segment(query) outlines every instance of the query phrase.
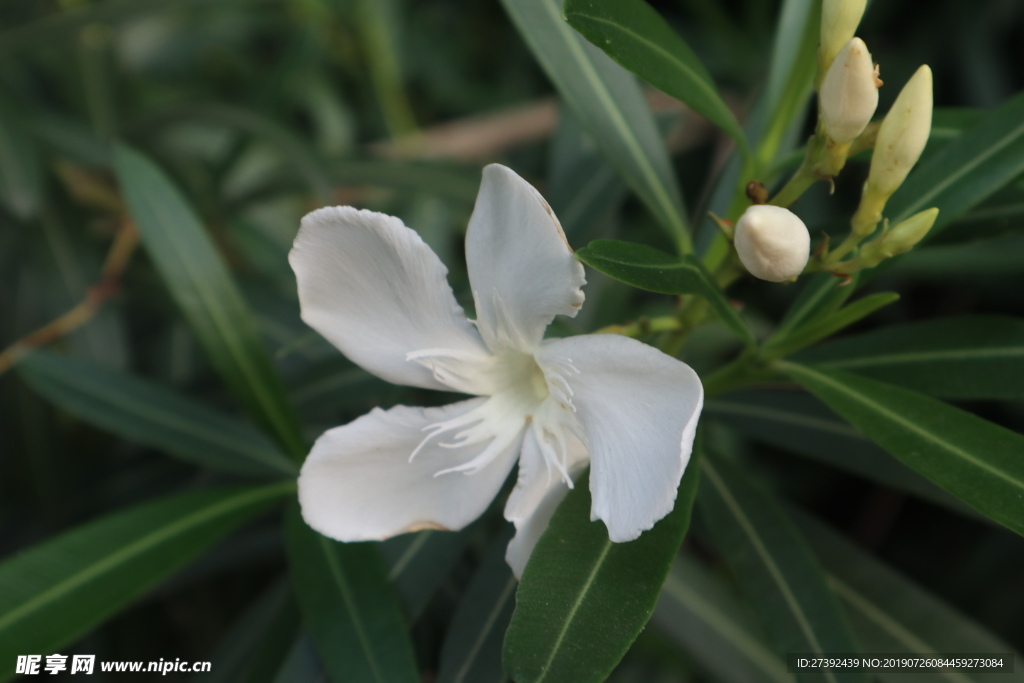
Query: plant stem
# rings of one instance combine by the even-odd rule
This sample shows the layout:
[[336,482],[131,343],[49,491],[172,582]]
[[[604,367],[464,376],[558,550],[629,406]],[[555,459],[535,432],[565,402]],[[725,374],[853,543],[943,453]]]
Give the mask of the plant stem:
[[61,316],[10,345],[0,353],[0,375],[6,372],[24,355],[34,349],[47,345],[78,328],[90,320],[106,300],[110,298],[118,289],[121,275],[128,263],[138,243],[138,234],[134,225],[128,220],[124,220],[114,239],[107,256],[99,281],[89,289],[84,300]]

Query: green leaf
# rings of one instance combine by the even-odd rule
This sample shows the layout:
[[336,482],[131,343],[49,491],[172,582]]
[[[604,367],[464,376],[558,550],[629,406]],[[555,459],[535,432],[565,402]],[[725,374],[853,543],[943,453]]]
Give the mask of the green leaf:
[[682,253],[691,251],[682,199],[671,163],[641,89],[634,78],[597,49],[586,42],[562,20],[560,0],[502,0],[503,5],[573,115],[675,241]]
[[729,134],[745,154],[749,153],[744,133],[732,112],[721,98],[710,75],[695,53],[655,10],[643,0],[566,0],[564,10],[565,19],[592,43],[620,64],[653,86],[683,102]]
[[462,597],[447,632],[441,654],[437,683],[503,683],[507,678],[502,665],[503,638],[513,612],[517,582],[505,560],[506,549],[512,533],[502,533],[491,543],[480,566]]
[[270,118],[250,110],[221,103],[201,103],[189,102],[161,108],[158,114],[145,117],[136,122],[133,127],[139,134],[183,121],[201,121],[224,125],[232,129],[251,134],[255,138],[277,150],[281,158],[294,167],[292,173],[303,178],[309,190],[316,194],[317,198],[326,203],[332,197],[333,187],[327,166],[306,142],[289,129]]
[[287,576],[276,581],[266,590],[238,617],[212,658],[216,665],[211,672],[205,672],[191,678],[197,683],[201,683],[204,679],[210,683],[230,683],[243,680],[249,683],[270,683],[286,658],[299,631],[300,617]]
[[814,0],[784,0],[779,13],[779,21],[775,31],[771,59],[763,97],[764,124],[761,135],[757,136],[759,161],[762,165],[770,163],[784,148],[787,135],[799,116],[805,109],[812,90],[814,77],[817,70],[816,54],[819,36],[821,3]]
[[584,263],[616,279],[641,289],[666,294],[694,294],[706,298],[725,323],[743,340],[749,345],[755,342],[753,335],[740,316],[697,258],[690,254],[680,257],[675,257],[645,245],[612,240],[596,240],[577,252],[577,257]]
[[891,454],[982,513],[1020,534],[1024,534],[1024,443],[1024,437],[966,412],[920,394],[856,375],[783,362],[779,367]]
[[971,509],[912,469],[890,456],[856,428],[841,418],[811,394],[789,391],[758,390],[731,393],[725,398],[707,400],[704,407],[704,415],[725,422],[730,428],[755,439],[856,475],[911,494],[961,513],[976,514]]
[[[827,586],[824,573],[782,510],[771,496],[754,485],[735,467],[722,459],[707,457],[704,463],[704,479],[700,504],[701,516],[713,534],[714,542],[724,555],[738,580],[774,641],[775,652],[781,659],[791,652],[813,653],[824,656],[830,653],[853,653],[859,651],[835,599]],[[857,672],[824,669],[802,675],[800,681],[864,681],[867,677]]]
[[828,369],[852,371],[935,396],[950,399],[991,399],[1024,400],[1024,320],[997,316],[963,316],[894,326],[838,340],[801,353],[795,360],[802,363],[813,363]]
[[652,624],[667,634],[704,668],[713,674],[712,679],[734,683],[791,683],[796,679],[787,672],[786,665],[765,643],[752,615],[723,582],[686,554],[677,557],[668,575],[652,619]]
[[43,172],[34,143],[28,132],[28,127],[12,101],[5,95],[0,95],[0,199],[12,213],[24,220],[33,217],[38,211],[42,202],[44,186],[43,181]]
[[[614,216],[627,194],[625,185],[612,166],[571,115],[562,114],[550,145],[545,196],[562,226],[568,240],[572,244],[587,242],[606,235],[612,222],[609,217]],[[588,308],[584,308],[582,314],[586,314]]]
[[831,313],[822,312],[802,325],[783,335],[776,334],[764,344],[763,351],[766,358],[778,358],[811,345],[859,321],[878,310],[899,300],[899,295],[891,292],[882,292],[861,298],[851,304]]
[[400,535],[382,542],[379,547],[382,555],[389,567],[388,580],[393,583],[400,599],[406,616],[411,623],[416,621],[463,554],[472,534],[470,529],[457,532],[428,530]]
[[[794,517],[828,573],[829,585],[842,601],[856,634],[867,652],[901,652],[908,656],[929,656],[938,653],[966,652],[979,653],[1007,653],[1015,651],[1010,645],[914,582],[894,571],[823,525],[804,514]],[[900,671],[875,674],[881,680],[893,683],[929,683],[943,680],[952,683],[985,682],[991,680],[992,673],[966,671],[919,674]],[[1018,670],[1000,675],[1001,680],[1024,681],[1024,672]]]
[[294,588],[309,632],[331,678],[339,683],[351,681],[386,683],[417,682],[419,678],[406,628],[401,615],[397,598],[387,579],[388,571],[374,543],[338,543],[311,530],[301,518],[296,506],[287,515],[286,540]]
[[777,343],[775,339],[784,339],[795,329],[838,310],[855,291],[858,275],[854,275],[851,282],[845,286],[840,286],[840,281],[834,276],[828,273],[817,273],[802,289],[787,311],[776,331],[766,343]]
[[295,458],[306,455],[307,448],[296,418],[254,325],[246,305],[223,260],[187,202],[164,174],[145,157],[125,146],[115,149],[115,167],[121,188],[144,245],[168,288],[204,347],[213,365],[235,395],[256,419],[268,428]]
[[301,681],[309,681],[320,683],[329,680],[324,668],[308,635],[303,634],[291,644],[291,648],[284,662],[277,671],[273,679],[274,683],[293,683]]
[[0,679],[5,680],[13,674],[17,654],[56,652],[175,572],[237,526],[266,509],[271,502],[294,493],[294,485],[290,482],[260,487],[231,488],[173,496],[109,516],[70,531],[0,563]]
[[19,372],[32,387],[55,404],[89,422],[131,441],[152,447],[185,460],[215,469],[250,475],[295,476],[296,466],[267,438],[247,425],[220,415],[207,406],[195,403],[169,389],[133,376],[88,362],[37,351],[22,359],[18,365]]
[[516,597],[516,608],[505,639],[504,656],[505,670],[518,682],[567,681],[603,681],[621,659],[649,619],[671,562],[689,526],[691,510],[699,479],[698,452],[696,448],[682,480],[674,510],[633,542],[612,544],[604,524],[590,521],[591,500],[586,477],[580,481],[557,510],[526,566]]
[[986,114],[975,124],[914,172],[894,196],[886,211],[893,225],[930,206],[939,208],[939,216],[928,237],[933,237],[962,214],[991,195],[1024,172],[1024,92],[1012,98],[998,108]]

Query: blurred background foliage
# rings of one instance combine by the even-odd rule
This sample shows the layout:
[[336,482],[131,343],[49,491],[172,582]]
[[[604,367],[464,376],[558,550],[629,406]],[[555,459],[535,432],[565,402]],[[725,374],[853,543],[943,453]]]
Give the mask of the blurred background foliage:
[[[661,246],[666,240],[554,98],[552,88],[498,2],[382,0],[5,0],[0,6],[0,347],[14,342],[90,298],[100,304],[89,322],[53,343],[62,353],[148,378],[243,420],[143,251],[133,252],[120,275],[99,287],[103,262],[124,220],[112,173],[109,142],[120,139],[152,156],[185,192],[235,274],[310,438],[377,405],[444,403],[448,397],[387,384],[357,368],[301,323],[286,255],[302,214],[324,204],[356,204],[400,216],[442,256],[461,302],[470,306],[461,243],[484,162],[503,161],[537,184],[559,214],[574,247],[610,235]],[[706,425],[761,479],[826,520],[865,549],[1018,647],[1024,646],[1024,548],[1010,531],[884,483],[883,466],[853,473],[847,453],[875,449],[808,395],[732,395],[708,406]],[[0,555],[6,556],[105,513],[158,496],[234,479],[110,434],[60,409],[13,372],[0,377]],[[267,679],[285,659],[314,678],[315,658],[299,634],[297,613],[280,580],[285,567],[280,529],[270,518],[246,527],[87,637],[76,649],[105,659],[212,658],[215,667],[248,641],[282,643],[261,673],[242,673],[232,680]],[[1024,4],[1017,0],[873,2],[859,33],[883,60],[882,79],[899,85],[923,62],[936,73],[936,124],[928,155],[956,137],[980,107],[993,107],[1024,87]],[[868,287],[900,292],[903,298],[857,328],[963,313],[1024,313],[1024,179],[1017,180]],[[763,83],[779,2],[763,0],[680,0],[652,2],[696,50],[742,121]],[[437,673],[444,632],[499,523],[488,517],[454,540],[427,593],[417,598],[413,630],[421,671]],[[706,208],[729,146],[723,135],[661,94],[649,94],[666,136],[694,224]],[[704,680],[705,667],[669,606],[660,611],[615,674],[615,681]],[[588,303],[579,319],[560,322],[566,334],[672,309],[669,297],[640,293],[589,271]],[[812,231],[838,229],[855,206],[866,164],[854,164],[831,199],[822,183],[801,200],[798,210]],[[754,324],[779,319],[795,288],[743,281],[730,291]],[[701,371],[737,349],[726,332],[712,324],[694,338],[688,361]],[[686,543],[697,573],[678,585],[693,590],[716,561],[705,519]],[[1016,431],[1024,430],[1021,403],[960,404]],[[781,405],[802,423],[756,419]],[[899,90],[882,88],[880,112]],[[393,562],[402,555],[401,541],[385,551]],[[245,624],[267,629],[247,636]]]

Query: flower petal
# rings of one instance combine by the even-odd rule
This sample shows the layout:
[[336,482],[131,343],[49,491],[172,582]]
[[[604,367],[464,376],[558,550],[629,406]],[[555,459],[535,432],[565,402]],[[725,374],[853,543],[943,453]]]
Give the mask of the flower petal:
[[551,385],[564,385],[569,391],[562,391],[574,409],[585,434],[591,461],[590,487],[592,494],[591,520],[603,519],[613,542],[631,541],[672,510],[681,476],[688,461],[703,400],[703,389],[699,379],[689,366],[649,346],[629,338],[611,334],[579,336],[545,343],[536,356]]
[[289,259],[297,278],[303,320],[364,369],[392,383],[435,389],[450,389],[477,394],[471,380],[478,372],[457,373],[454,380],[432,368],[430,363],[407,359],[407,354],[425,350],[459,360],[463,365],[486,364],[491,356],[456,300],[446,279],[447,269],[418,235],[393,216],[347,207],[325,207],[304,216]]
[[457,467],[471,460],[484,450],[485,443],[462,447],[448,447],[429,440],[410,462],[410,458],[428,435],[428,428],[436,424],[458,419],[484,403],[486,399],[477,398],[438,408],[419,408],[399,406],[386,410],[376,409],[349,424],[329,430],[318,439],[303,466],[298,481],[298,491],[303,517],[310,526],[322,534],[340,541],[380,540],[399,534],[428,528],[458,530],[475,520],[490,504],[510,472],[520,448],[521,436],[514,438],[492,462],[472,474],[453,472],[436,476],[438,472]]
[[508,168],[493,163],[484,169],[482,183],[466,236],[467,263],[477,309],[477,324],[488,346],[496,352],[509,347],[531,353],[541,341],[546,327],[556,315],[576,316],[585,296],[580,289],[585,282],[583,267],[574,257],[559,223],[547,203],[532,186]]
[[[504,517],[515,524],[516,533],[507,548],[506,559],[516,578],[520,577],[537,542],[546,529],[556,509],[570,490],[559,473],[546,466],[535,429],[528,429],[524,438],[518,469],[517,482],[506,503]],[[587,461],[587,449],[574,437],[569,437],[568,471],[573,476],[583,469]]]

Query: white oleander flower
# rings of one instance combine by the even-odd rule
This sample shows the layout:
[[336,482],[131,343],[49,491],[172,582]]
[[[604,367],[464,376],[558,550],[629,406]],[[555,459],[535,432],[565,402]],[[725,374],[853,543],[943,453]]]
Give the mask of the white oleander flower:
[[475,395],[445,407],[375,409],[349,424],[329,430],[317,440],[301,471],[297,488],[304,518],[316,531],[340,541],[376,540],[421,529],[461,529],[485,511],[518,460],[517,480],[503,513],[517,528],[506,558],[518,577],[557,505],[573,485],[573,475],[590,461],[591,519],[604,521],[613,542],[633,540],[673,509],[678,484],[688,461],[703,400],[702,384],[688,365],[636,340],[610,334],[543,340],[544,331],[555,315],[575,316],[583,302],[584,273],[549,206],[533,187],[502,165],[487,166],[466,237],[467,262],[478,320],[468,321],[446,280],[447,269],[416,233],[394,217],[350,207],[323,208],[305,216],[289,258],[297,277],[303,319],[364,369],[392,383]]
[[737,222],[734,234],[734,243],[740,260],[750,273],[760,279],[775,282],[788,281],[800,275],[809,260],[810,237],[805,224],[793,213],[785,208],[769,205],[755,205],[748,208]]

